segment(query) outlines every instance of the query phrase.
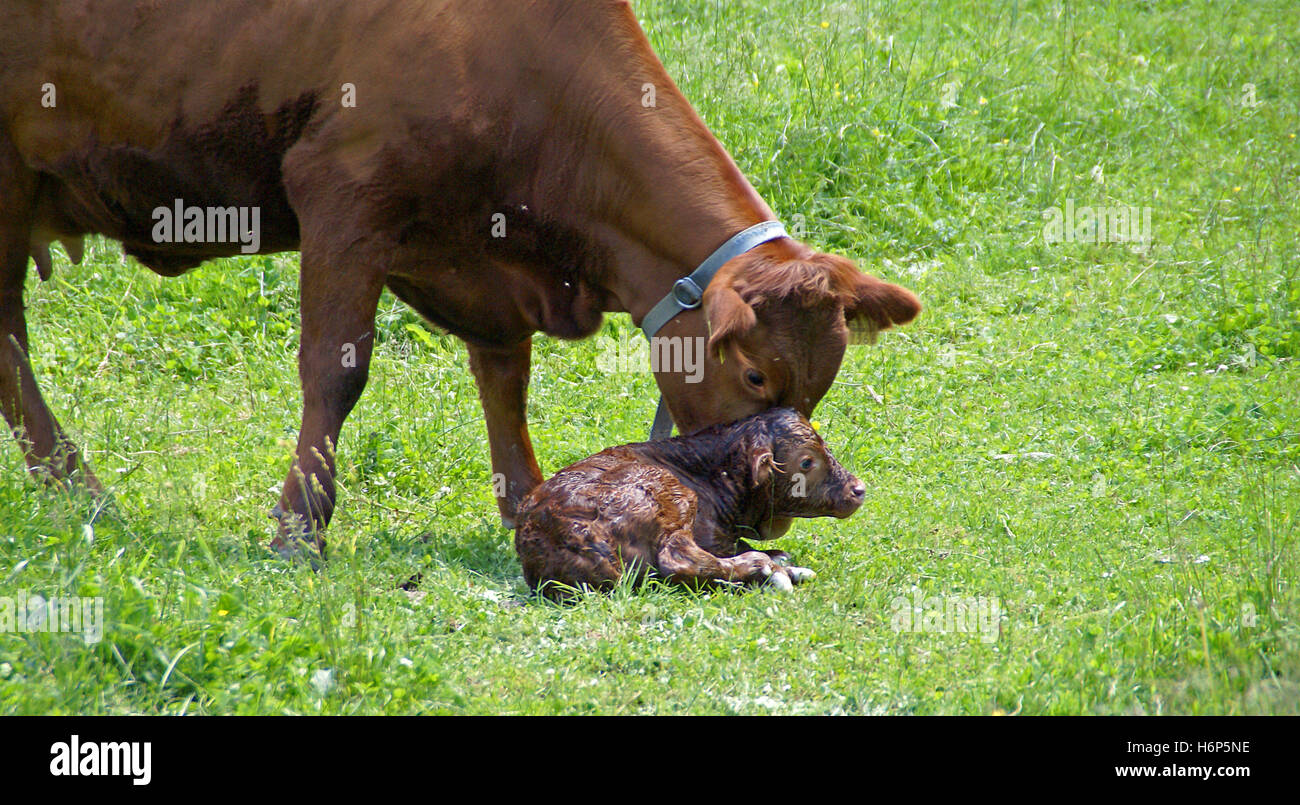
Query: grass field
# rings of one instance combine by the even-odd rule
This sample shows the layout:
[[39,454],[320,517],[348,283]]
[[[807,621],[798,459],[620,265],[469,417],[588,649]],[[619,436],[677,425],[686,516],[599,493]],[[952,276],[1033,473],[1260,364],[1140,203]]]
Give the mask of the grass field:
[[[485,429],[463,348],[386,295],[370,385],[342,434],[339,511],[330,530],[331,561],[321,574],[271,558],[269,510],[277,498],[298,426],[296,254],[215,262],[170,281],[125,260],[114,242],[94,241],[81,267],[59,257],[52,282],[28,282],[33,359],[47,398],[113,493],[109,509],[29,480],[13,442],[0,447],[0,595],[103,597],[104,639],[30,632],[0,633],[0,711],[11,713],[919,713],[1295,713],[1300,711],[1300,214],[1300,7],[1292,1],[1079,3],[643,1],[634,6],[669,71],[765,198],[807,241],[915,290],[927,307],[918,322],[851,353],[815,418],[837,457],[868,484],[868,501],[853,519],[800,521],[779,544],[820,576],[788,596],[622,589],[562,607],[530,600],[491,495]],[[601,373],[595,344],[538,339],[529,412],[542,466],[548,473],[609,444],[644,439],[656,397],[649,375]],[[1150,207],[1150,244],[1050,242],[1044,212],[1068,207]],[[965,602],[991,615],[992,632],[934,617]],[[625,315],[606,321],[612,337],[631,329]]]

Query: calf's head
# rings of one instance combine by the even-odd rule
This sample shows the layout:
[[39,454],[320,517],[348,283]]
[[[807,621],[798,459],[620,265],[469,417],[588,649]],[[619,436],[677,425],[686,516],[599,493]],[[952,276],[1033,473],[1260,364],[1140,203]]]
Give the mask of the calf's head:
[[769,411],[754,419],[754,428],[747,438],[745,447],[753,491],[752,504],[760,519],[756,527],[760,539],[776,538],[788,529],[792,518],[829,516],[845,518],[854,513],[865,499],[865,485],[850,473],[831,455],[822,439],[806,419],[793,409],[782,408]]
[[[708,330],[702,373],[658,372],[658,383],[680,432],[687,434],[716,423],[731,422],[773,407],[790,407],[807,417],[830,388],[851,339],[871,340],[878,331],[914,320],[922,307],[911,291],[861,272],[844,257],[815,252],[796,241],[779,238],[732,259],[718,271],[703,296],[703,310]],[[689,325],[682,323],[678,332],[685,332]]]

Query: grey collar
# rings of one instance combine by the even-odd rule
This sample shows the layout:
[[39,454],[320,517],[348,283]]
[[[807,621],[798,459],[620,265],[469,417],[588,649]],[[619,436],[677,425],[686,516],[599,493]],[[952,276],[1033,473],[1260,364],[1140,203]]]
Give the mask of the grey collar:
[[767,221],[747,228],[725,242],[707,258],[689,275],[675,282],[670,292],[648,312],[640,325],[648,338],[652,338],[664,325],[682,311],[699,307],[705,290],[717,272],[725,263],[765,242],[788,235],[779,221]]
[[[675,282],[670,292],[648,312],[640,325],[649,340],[668,322],[682,311],[698,308],[701,304],[704,292],[719,269],[730,260],[764,243],[788,235],[779,221],[766,221],[745,229],[725,242],[707,258],[689,275]],[[661,395],[651,432],[651,441],[670,437],[673,426],[671,417]]]

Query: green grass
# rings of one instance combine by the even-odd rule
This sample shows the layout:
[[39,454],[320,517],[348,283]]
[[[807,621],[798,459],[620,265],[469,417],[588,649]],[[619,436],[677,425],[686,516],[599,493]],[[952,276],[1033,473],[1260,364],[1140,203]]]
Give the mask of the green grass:
[[[791,594],[692,594],[653,586],[556,606],[527,599],[509,534],[496,521],[481,414],[460,343],[422,330],[413,314],[385,296],[370,386],[342,435],[340,510],[330,530],[331,562],[321,574],[268,558],[271,508],[298,428],[296,255],[213,262],[175,281],[156,278],[101,240],[79,268],[60,260],[52,283],[28,285],[34,358],[46,397],[114,493],[86,536],[94,502],[28,481],[16,446],[0,447],[0,595],[103,596],[107,626],[101,643],[61,634],[0,633],[0,711],[15,713],[1288,713],[1300,711],[1300,365],[1300,217],[1298,213],[1300,10],[1292,1],[1101,3],[656,2],[635,3],[657,51],[699,111],[782,218],[803,225],[808,242],[856,257],[864,269],[914,288],[927,307],[919,322],[851,354],[816,416],[839,459],[869,484],[868,503],[849,521],[801,521],[780,544],[820,576]],[[649,377],[598,373],[595,344],[538,340],[529,413],[542,466],[549,472],[610,444],[643,439],[655,402]],[[1043,243],[1043,209],[1074,204],[1151,206],[1155,240],[1144,254],[1119,244]],[[1000,635],[894,631],[891,600],[918,595],[998,599]],[[622,315],[606,321],[610,335],[630,328]],[[1259,105],[1242,105],[1250,83]],[[418,591],[398,586],[419,573]]]

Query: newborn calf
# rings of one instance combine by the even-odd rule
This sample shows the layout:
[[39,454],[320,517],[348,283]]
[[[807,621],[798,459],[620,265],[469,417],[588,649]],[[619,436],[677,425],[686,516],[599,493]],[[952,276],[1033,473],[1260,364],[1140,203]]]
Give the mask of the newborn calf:
[[786,554],[753,550],[742,538],[771,539],[783,535],[794,517],[850,516],[863,502],[866,488],[831,456],[819,435],[801,415],[788,408],[771,410],[732,424],[715,426],[687,437],[608,448],[557,473],[525,498],[518,512],[515,543],[529,586],[552,598],[563,598],[571,588],[613,586],[624,572],[651,573],[677,583],[726,582],[769,583],[783,591],[813,575],[811,570],[777,564]]

